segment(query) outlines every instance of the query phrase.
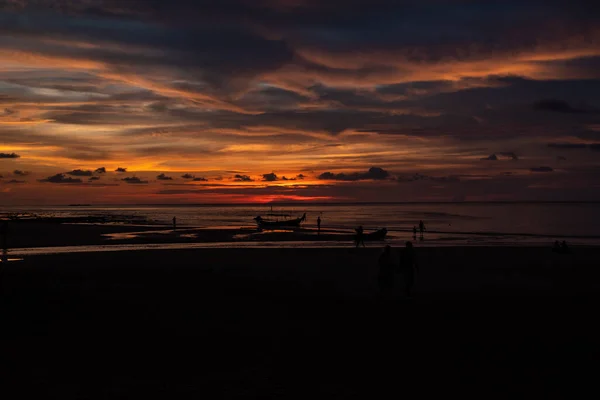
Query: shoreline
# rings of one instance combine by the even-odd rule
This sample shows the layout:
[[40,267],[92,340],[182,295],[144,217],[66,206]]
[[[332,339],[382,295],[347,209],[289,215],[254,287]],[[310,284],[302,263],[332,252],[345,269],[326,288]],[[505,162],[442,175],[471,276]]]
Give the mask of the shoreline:
[[[26,220],[9,222],[7,246],[10,254],[39,253],[43,247],[54,252],[73,250],[90,252],[95,248],[105,252],[107,247],[113,247],[114,251],[128,248],[139,249],[158,247],[168,248],[253,247],[304,247],[309,248],[318,247],[349,248],[354,247],[354,235],[351,231],[329,227],[322,229],[320,236],[313,227],[288,230],[260,231],[251,226],[233,227],[223,226],[194,228],[180,225],[176,230],[164,225],[144,225],[63,223],[45,221]],[[385,241],[366,241],[367,246],[383,247],[386,243],[396,247],[403,246],[405,241],[412,241],[419,247],[453,247],[473,246],[508,247],[512,246],[523,247],[531,246],[538,247],[551,246],[555,240],[568,240],[570,246],[581,247],[600,246],[600,241],[592,237],[581,238],[555,237],[547,235],[523,235],[497,234],[485,232],[455,233],[435,233],[440,231],[426,231],[423,242],[417,235],[416,242],[410,231],[390,229]]]

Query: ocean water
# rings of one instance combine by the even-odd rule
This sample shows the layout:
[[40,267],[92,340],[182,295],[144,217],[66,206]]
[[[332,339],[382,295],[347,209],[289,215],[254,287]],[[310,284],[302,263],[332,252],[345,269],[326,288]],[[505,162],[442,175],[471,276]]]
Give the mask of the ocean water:
[[[304,228],[316,229],[316,220],[319,215],[322,220],[322,229],[329,229],[341,232],[352,232],[354,228],[360,225],[368,232],[384,227],[388,229],[391,242],[401,242],[412,238],[412,228],[424,220],[426,230],[422,245],[488,245],[492,244],[515,245],[546,244],[565,239],[574,244],[600,245],[600,204],[590,203],[438,203],[432,204],[403,203],[399,204],[363,204],[274,206],[272,211],[290,214],[294,218],[306,213],[307,219]],[[264,216],[271,211],[270,206],[227,205],[223,206],[118,206],[66,207],[37,207],[5,208],[3,212],[18,212],[61,217],[84,216],[111,216],[118,220],[120,216],[134,217],[146,224],[170,226],[175,215],[179,227],[214,228],[255,227],[253,218],[259,215]],[[322,246],[327,243],[317,242],[312,245]],[[293,246],[292,242],[281,245]]]

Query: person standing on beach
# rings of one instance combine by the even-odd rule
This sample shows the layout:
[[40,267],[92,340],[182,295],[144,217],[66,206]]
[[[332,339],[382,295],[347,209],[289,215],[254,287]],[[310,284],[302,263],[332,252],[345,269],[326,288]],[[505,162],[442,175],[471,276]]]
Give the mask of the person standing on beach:
[[405,294],[408,298],[410,295],[414,284],[417,267],[416,253],[411,241],[406,242],[406,246],[401,253],[399,267],[398,271],[402,276],[404,282]]
[[379,266],[378,283],[381,293],[388,295],[392,292],[394,280],[393,265],[392,259],[391,248],[389,245],[386,245],[383,252],[379,258]]
[[417,234],[417,227],[415,226],[413,226],[413,240],[416,240]]
[[321,225],[321,220],[320,215],[317,219],[318,235],[320,235]]
[[420,236],[420,240],[422,240],[424,239],[424,235],[425,227],[424,223],[421,219],[419,223]]
[[356,247],[357,249],[362,242],[363,247],[366,247],[364,241],[364,231],[362,226],[359,226],[356,230]]
[[1,261],[4,263],[8,261],[8,250],[7,246],[8,238],[8,221],[4,220],[0,228],[0,232],[2,243],[2,250]]
[[176,217],[174,216],[172,220],[173,226],[173,230],[176,230]]

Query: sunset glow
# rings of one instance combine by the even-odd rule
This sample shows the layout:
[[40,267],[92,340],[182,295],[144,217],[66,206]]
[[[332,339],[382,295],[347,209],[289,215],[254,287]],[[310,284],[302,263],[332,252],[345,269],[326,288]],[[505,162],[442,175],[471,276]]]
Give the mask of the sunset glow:
[[360,2],[266,1],[226,0],[205,9],[188,7],[188,1],[170,1],[168,6],[138,0],[115,3],[111,1],[27,0],[7,3],[0,11],[0,204],[230,203],[383,201],[546,200],[600,200],[600,101],[600,37],[598,6],[583,7],[579,2],[517,2],[487,3],[423,1],[401,5],[385,1],[366,10]]

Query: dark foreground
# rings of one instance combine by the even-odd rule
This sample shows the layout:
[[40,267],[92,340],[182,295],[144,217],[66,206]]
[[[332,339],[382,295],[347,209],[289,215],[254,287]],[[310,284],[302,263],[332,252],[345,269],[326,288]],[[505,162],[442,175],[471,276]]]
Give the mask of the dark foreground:
[[578,249],[575,255],[555,255],[544,249],[432,248],[418,251],[421,264],[417,293],[412,299],[379,297],[375,288],[378,250],[282,249],[209,250],[82,254],[32,257],[3,267],[0,294],[1,340],[0,377],[6,398],[108,399],[159,396],[165,398],[381,398],[436,394],[448,397],[474,395],[483,399],[510,395],[544,397],[561,393],[575,399],[582,393],[593,395],[600,345],[597,318],[600,254],[598,249]]

